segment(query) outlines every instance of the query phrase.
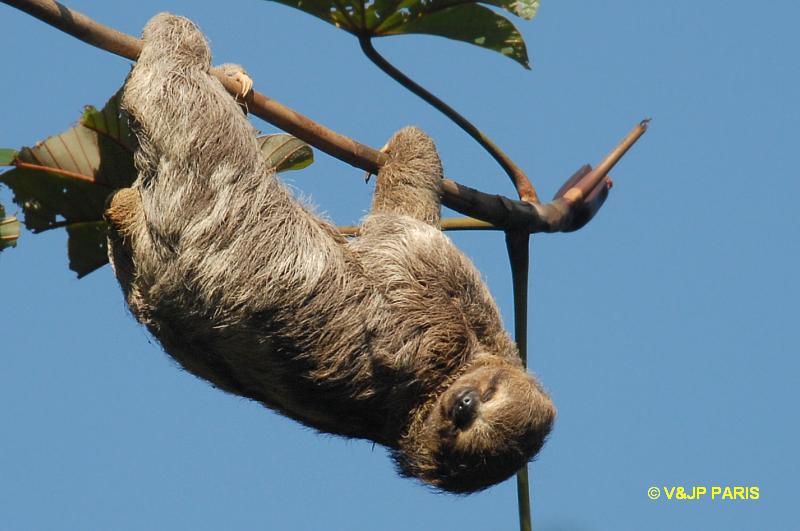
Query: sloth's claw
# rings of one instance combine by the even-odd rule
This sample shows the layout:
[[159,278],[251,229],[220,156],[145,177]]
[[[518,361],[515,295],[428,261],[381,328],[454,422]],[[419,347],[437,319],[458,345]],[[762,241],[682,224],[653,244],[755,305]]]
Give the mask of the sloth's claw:
[[240,95],[243,99],[249,94],[252,89],[254,83],[251,77],[244,72],[240,72],[233,74],[232,78],[239,82],[241,89]]
[[252,89],[253,85],[253,81],[244,68],[240,65],[232,63],[227,63],[213,68],[216,74],[229,78],[238,82],[240,89],[236,96],[237,98],[245,99]]

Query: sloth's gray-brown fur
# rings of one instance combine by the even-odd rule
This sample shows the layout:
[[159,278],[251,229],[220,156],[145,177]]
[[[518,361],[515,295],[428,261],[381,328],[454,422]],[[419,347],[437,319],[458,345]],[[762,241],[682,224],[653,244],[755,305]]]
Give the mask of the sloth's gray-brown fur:
[[402,474],[412,476],[438,488],[457,493],[478,491],[509,477],[539,451],[554,419],[554,407],[535,379],[526,373],[516,354],[515,346],[501,326],[498,310],[474,266],[439,229],[442,168],[432,140],[414,127],[398,131],[386,146],[392,160],[379,172],[372,210],[362,224],[360,236],[348,242],[330,225],[293,199],[260,154],[254,131],[235,102],[210,73],[210,51],[202,34],[186,19],[161,13],[144,27],[144,49],[124,89],[123,104],[136,125],[139,148],[134,158],[140,175],[132,187],[115,193],[108,207],[110,258],[131,310],[183,367],[228,392],[254,399],[281,413],[323,432],[372,440],[389,448]]

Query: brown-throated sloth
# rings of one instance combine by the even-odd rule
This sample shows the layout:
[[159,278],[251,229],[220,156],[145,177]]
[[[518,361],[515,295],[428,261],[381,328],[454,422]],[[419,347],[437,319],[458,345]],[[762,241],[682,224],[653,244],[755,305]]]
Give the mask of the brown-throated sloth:
[[202,34],[189,20],[161,13],[144,27],[144,48],[124,88],[123,105],[132,118],[139,144],[135,159],[139,175],[132,187],[116,192],[108,206],[110,258],[132,313],[185,369],[228,392],[248,397],[319,431],[371,440],[389,448],[401,473],[447,491],[462,493],[477,491],[504,480],[529,461],[541,447],[556,414],[550,400],[535,379],[525,372],[513,343],[502,327],[498,310],[472,263],[439,231],[442,167],[432,140],[418,129],[406,128],[395,134],[385,148],[392,160],[379,172],[372,208],[356,238],[348,242],[330,225],[296,201],[278,180],[257,146],[254,130],[238,106],[210,72],[210,50]]

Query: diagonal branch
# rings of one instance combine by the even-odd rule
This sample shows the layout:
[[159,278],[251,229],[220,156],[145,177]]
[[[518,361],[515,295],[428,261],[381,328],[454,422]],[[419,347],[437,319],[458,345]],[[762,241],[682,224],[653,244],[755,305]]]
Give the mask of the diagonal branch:
[[[593,172],[583,168],[567,181],[570,186],[566,192],[558,194],[552,203],[536,204],[512,200],[504,196],[487,194],[460,184],[449,179],[444,180],[442,201],[444,205],[463,214],[490,223],[498,228],[535,232],[567,232],[579,229],[594,216],[605,200],[610,183],[605,176],[627,150],[646,130],[646,122],[642,122],[626,138]],[[246,99],[249,110],[255,115],[330,155],[359,168],[375,174],[388,159],[385,154],[338,133],[283,105],[253,90]],[[115,54],[135,61],[141,51],[142,41],[103,25],[52,0],[0,0],[4,3],[23,11],[87,43]],[[220,77],[221,84],[234,96],[241,90],[237,82],[226,77]]]

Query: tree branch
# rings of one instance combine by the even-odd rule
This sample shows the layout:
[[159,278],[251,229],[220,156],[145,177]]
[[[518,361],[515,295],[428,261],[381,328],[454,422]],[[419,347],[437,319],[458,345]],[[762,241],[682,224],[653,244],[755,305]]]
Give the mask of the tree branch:
[[[626,138],[593,172],[585,166],[569,179],[552,203],[536,204],[512,200],[503,196],[487,194],[445,178],[442,204],[463,214],[490,223],[498,228],[519,230],[529,232],[567,232],[579,229],[593,217],[606,199],[610,184],[605,175],[631,146],[646,130],[647,122],[643,121]],[[363,170],[374,173],[388,160],[387,155],[338,133],[283,105],[253,90],[246,98],[248,109],[255,115],[330,155]],[[0,0],[4,3],[23,11],[87,43],[115,54],[135,61],[141,51],[142,41],[105,26],[52,0]],[[226,77],[219,77],[222,84],[231,94],[236,95],[240,89],[238,82]]]

